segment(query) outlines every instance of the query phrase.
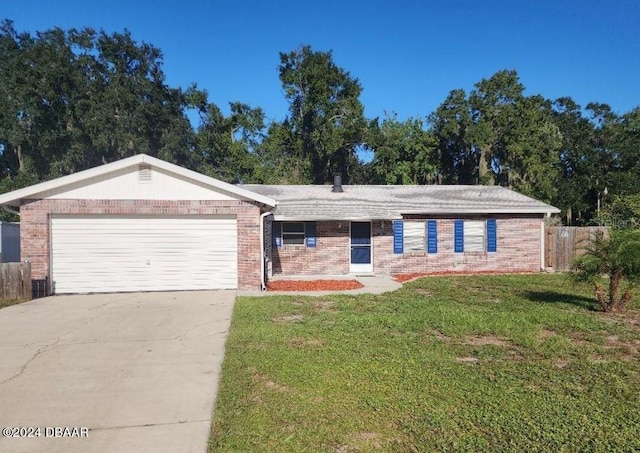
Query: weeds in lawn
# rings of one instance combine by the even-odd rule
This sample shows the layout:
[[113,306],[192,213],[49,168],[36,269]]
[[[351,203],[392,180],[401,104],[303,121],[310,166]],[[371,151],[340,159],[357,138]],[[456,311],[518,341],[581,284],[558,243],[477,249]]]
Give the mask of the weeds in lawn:
[[594,312],[589,302],[590,287],[567,285],[563,275],[530,275],[426,278],[407,283],[402,290],[382,295],[337,296],[326,299],[296,297],[240,298],[237,302],[228,342],[210,447],[211,451],[291,451],[363,452],[384,451],[640,451],[640,314],[637,299],[625,317]]

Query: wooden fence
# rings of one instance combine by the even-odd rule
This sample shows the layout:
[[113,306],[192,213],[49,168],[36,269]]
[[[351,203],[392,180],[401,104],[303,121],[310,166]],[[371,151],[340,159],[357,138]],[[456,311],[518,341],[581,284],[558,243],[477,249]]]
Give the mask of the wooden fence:
[[0,263],[0,298],[8,300],[22,299],[31,300],[32,296],[31,264],[27,262],[22,263],[17,262],[13,263]]
[[607,227],[547,227],[545,233],[545,266],[559,272],[570,270],[573,259],[582,254],[585,248],[599,231],[606,235],[608,231]]

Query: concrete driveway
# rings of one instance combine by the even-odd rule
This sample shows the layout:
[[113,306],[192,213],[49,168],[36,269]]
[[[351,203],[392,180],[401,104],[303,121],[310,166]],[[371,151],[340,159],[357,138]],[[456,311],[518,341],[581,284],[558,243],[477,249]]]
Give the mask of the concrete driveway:
[[[211,291],[207,292],[186,292],[59,296],[36,300],[0,310],[0,427],[40,427],[39,438],[0,438],[0,452],[62,452],[206,452],[221,363],[235,297],[234,291]],[[14,431],[17,436],[29,435],[29,430]],[[56,435],[76,435],[81,437],[56,437]]]

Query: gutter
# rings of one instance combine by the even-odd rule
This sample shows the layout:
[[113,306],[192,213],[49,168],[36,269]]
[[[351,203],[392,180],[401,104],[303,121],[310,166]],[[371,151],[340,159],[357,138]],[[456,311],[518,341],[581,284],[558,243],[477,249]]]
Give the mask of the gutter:
[[8,206],[4,205],[2,205],[2,208],[7,212],[15,215],[20,216],[20,212],[10,208]]

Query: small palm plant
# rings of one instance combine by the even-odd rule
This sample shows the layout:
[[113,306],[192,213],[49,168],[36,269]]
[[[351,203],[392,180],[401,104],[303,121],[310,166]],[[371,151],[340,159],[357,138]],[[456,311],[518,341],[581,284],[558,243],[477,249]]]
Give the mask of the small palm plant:
[[[596,299],[605,312],[624,311],[632,297],[632,290],[636,284],[640,282],[640,230],[611,230],[608,238],[601,232],[596,233],[594,240],[586,248],[586,252],[573,261],[573,278],[578,281],[587,281],[594,285]],[[608,294],[603,287],[603,277],[608,277]]]

